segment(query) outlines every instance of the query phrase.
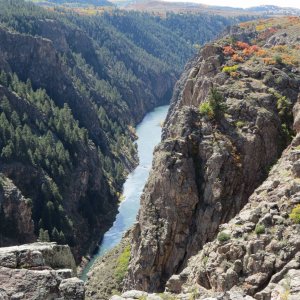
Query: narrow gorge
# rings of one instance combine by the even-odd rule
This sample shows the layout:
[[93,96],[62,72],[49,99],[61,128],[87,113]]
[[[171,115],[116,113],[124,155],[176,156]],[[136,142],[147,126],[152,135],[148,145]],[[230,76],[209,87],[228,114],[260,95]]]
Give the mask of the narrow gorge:
[[[82,279],[86,280],[87,275],[91,268],[95,268],[94,264],[97,259],[102,257],[106,253],[120,243],[122,237],[130,227],[134,224],[139,207],[140,201],[140,197],[143,191],[143,188],[148,178],[152,163],[154,147],[160,142],[161,134],[161,127],[167,114],[168,106],[160,106],[148,113],[137,127],[136,134],[138,138],[136,143],[139,162],[139,164],[128,176],[123,186],[123,190],[117,216],[112,227],[106,232],[102,239],[97,252],[85,267],[82,274]],[[100,284],[96,278],[93,278],[93,274],[96,271],[95,270],[89,275],[89,281],[93,280],[93,281],[96,286]]]
[[[214,296],[224,299],[282,299],[280,295],[286,294],[287,299],[298,299],[299,277],[299,230],[297,210],[299,185],[297,171],[298,155],[297,119],[300,80],[299,71],[299,33],[300,20],[298,16],[245,23],[233,27],[218,40],[203,47],[197,57],[189,63],[176,86],[170,109],[163,130],[163,140],[155,152],[153,168],[141,199],[138,221],[132,229],[131,254],[128,272],[123,281],[123,290],[138,290],[154,293],[166,292],[160,299],[202,299]],[[126,292],[123,298],[147,297],[151,300],[154,294]],[[287,273],[290,279],[290,288],[284,288]],[[296,121],[293,129],[293,106]],[[112,299],[123,299],[115,295]]]

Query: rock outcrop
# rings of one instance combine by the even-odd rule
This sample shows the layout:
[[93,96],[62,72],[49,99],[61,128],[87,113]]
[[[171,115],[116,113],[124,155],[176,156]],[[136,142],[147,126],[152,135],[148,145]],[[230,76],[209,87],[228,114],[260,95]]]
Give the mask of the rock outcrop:
[[[256,299],[264,300],[271,299],[298,299],[300,295],[299,285],[300,263],[300,244],[299,239],[300,227],[290,213],[300,202],[299,162],[300,156],[300,131],[298,126],[300,97],[294,109],[295,117],[295,129],[297,133],[291,144],[283,153],[281,158],[273,167],[267,179],[251,196],[248,203],[237,216],[228,223],[220,225],[218,239],[205,245],[200,253],[194,256],[189,260],[188,265],[179,275],[172,275],[167,284],[167,290],[173,292],[187,291],[193,287],[200,287],[201,294],[207,294],[226,291],[235,288],[242,289],[246,294],[251,295]],[[222,232],[228,234],[226,241],[220,238]]]
[[76,277],[76,267],[74,258],[68,246],[64,246],[53,243],[35,243],[24,245],[4,248],[0,248],[0,295],[1,299],[26,299],[35,300],[44,299],[79,300],[84,299],[85,290],[84,289],[84,283]]
[[[164,126],[162,143],[157,147],[152,170],[143,194],[137,223],[132,230],[133,238],[129,270],[123,288],[155,292],[163,291],[167,282],[167,289],[173,293],[186,292],[195,282],[203,288],[224,293],[237,286],[245,296],[267,299],[274,284],[280,283],[287,271],[297,272],[298,234],[298,225],[293,225],[287,216],[292,207],[291,199],[297,199],[298,179],[296,175],[298,137],[296,137],[272,171],[268,180],[260,187],[261,183],[266,179],[271,166],[275,164],[285,147],[290,143],[292,132],[292,109],[298,98],[300,82],[298,43],[294,36],[300,27],[300,19],[296,17],[242,24],[219,40],[202,48],[199,56],[189,63],[177,86],[169,114]],[[225,240],[232,236],[235,240],[223,244],[217,241],[209,243],[217,237],[220,225],[232,220],[228,225],[223,225],[220,240]],[[266,233],[256,236],[255,226],[262,225]],[[282,270],[286,266],[286,270],[275,280],[272,276]],[[248,240],[240,241],[245,234]],[[293,267],[287,267],[290,261]],[[206,296],[204,292],[201,299]],[[242,210],[241,214],[234,218]]]
[[10,179],[2,175],[0,178],[0,229],[0,233],[1,245],[10,245],[16,242],[20,244],[32,241],[34,238],[34,225],[32,219],[31,203],[30,199],[26,199],[19,190]]

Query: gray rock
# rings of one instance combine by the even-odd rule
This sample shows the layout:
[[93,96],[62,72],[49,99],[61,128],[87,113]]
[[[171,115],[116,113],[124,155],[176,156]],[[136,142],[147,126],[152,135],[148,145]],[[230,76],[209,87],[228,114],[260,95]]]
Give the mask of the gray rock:
[[113,296],[109,299],[112,300],[123,300],[124,298],[120,296],[116,295]]
[[130,290],[125,292],[121,295],[122,297],[127,299],[128,298],[138,299],[142,297],[147,296],[147,293],[143,291],[134,290]]
[[74,278],[63,279],[59,286],[59,290],[62,297],[66,300],[83,300],[85,295],[84,282],[76,277],[72,277]]
[[[0,298],[7,299],[33,300],[46,299],[77,300],[84,299],[84,285],[82,281],[77,278],[70,278],[74,275],[75,262],[69,247],[55,244],[57,243],[34,243],[18,246],[0,248],[0,277],[1,287]],[[62,266],[69,269],[60,269]]]

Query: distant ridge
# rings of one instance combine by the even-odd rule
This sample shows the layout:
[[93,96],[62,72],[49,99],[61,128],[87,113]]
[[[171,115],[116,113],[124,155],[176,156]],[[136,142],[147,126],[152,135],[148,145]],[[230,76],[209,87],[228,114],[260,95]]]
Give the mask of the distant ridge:
[[46,6],[63,5],[67,5],[73,7],[95,6],[98,7],[108,6],[112,6],[113,4],[110,2],[106,0],[44,0],[40,1],[38,0],[34,0],[36,1],[31,1],[41,5]]
[[237,8],[226,6],[212,6],[199,3],[187,2],[171,2],[163,1],[141,0],[135,0],[131,1],[123,0],[112,0],[110,1],[118,6],[125,6],[125,9],[157,12],[162,11],[170,11],[180,13],[180,12],[209,13],[224,15],[234,15],[238,14],[255,15],[262,15],[271,16],[278,15],[282,16],[291,15],[296,16],[300,15],[300,9],[288,7],[281,7],[270,5],[257,6],[245,9],[241,8]]

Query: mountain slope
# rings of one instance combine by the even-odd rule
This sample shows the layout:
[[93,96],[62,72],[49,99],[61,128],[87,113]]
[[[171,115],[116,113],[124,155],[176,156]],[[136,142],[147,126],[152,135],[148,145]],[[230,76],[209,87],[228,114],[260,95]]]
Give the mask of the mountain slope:
[[[125,175],[136,163],[135,148],[132,143],[135,138],[132,128],[142,118],[145,113],[159,104],[167,103],[175,78],[176,71],[169,68],[166,64],[137,47],[129,40],[101,21],[95,24],[89,19],[70,16],[71,21],[59,14],[48,12],[35,6],[18,1],[2,2],[0,15],[2,23],[0,31],[1,104],[1,171],[4,177],[10,178],[24,196],[31,199],[31,214],[35,225],[27,228],[30,232],[23,236],[23,231],[15,234],[19,237],[11,236],[9,228],[2,236],[2,245],[32,241],[41,229],[49,231],[50,238],[70,243],[78,259],[80,255],[94,249],[99,238],[112,222],[117,209],[118,193]],[[13,226],[18,219],[10,219],[11,214],[7,209],[2,217]],[[104,30],[93,39],[86,33],[85,28],[93,35],[98,25]],[[160,77],[165,79],[163,85],[155,80]],[[76,23],[83,23],[81,30]],[[16,208],[14,215],[19,213]],[[105,44],[108,37],[110,42]]]
[[[163,131],[163,140],[156,150],[153,168],[141,199],[141,206],[137,223],[132,230],[133,238],[131,249],[131,257],[128,274],[124,281],[125,289],[137,289],[152,292],[163,291],[166,283],[173,274],[179,274],[187,265],[189,259],[200,251],[209,242],[216,238],[220,225],[229,221],[245,206],[254,190],[267,178],[269,168],[275,163],[285,148],[291,141],[293,134],[292,108],[298,99],[300,81],[299,68],[299,49],[298,34],[300,19],[296,17],[287,17],[243,24],[230,30],[226,36],[202,48],[199,56],[189,63],[176,87],[170,110]],[[204,277],[193,278],[200,285],[217,291],[230,289],[227,279],[219,280],[215,277],[211,278],[215,283],[205,281],[205,276],[211,275],[202,273]],[[183,272],[179,279],[170,280],[168,286],[171,291],[176,292],[182,291],[176,284],[189,276]],[[220,271],[220,276],[225,273],[217,266],[212,275]],[[219,239],[226,241],[228,232],[224,232]],[[265,285],[263,279],[258,282],[260,290]],[[212,259],[218,266],[219,262],[212,254]],[[253,267],[259,269],[260,263],[256,262]],[[246,293],[253,294],[254,289],[250,292],[245,288]],[[189,268],[194,268],[195,260]],[[292,226],[290,221],[285,226]],[[269,279],[270,274],[263,278]],[[224,284],[221,289],[218,284]]]

